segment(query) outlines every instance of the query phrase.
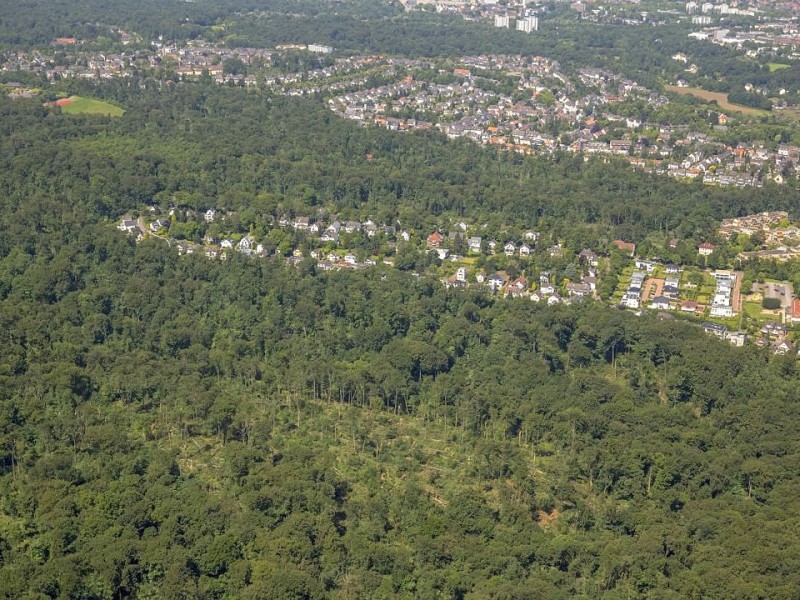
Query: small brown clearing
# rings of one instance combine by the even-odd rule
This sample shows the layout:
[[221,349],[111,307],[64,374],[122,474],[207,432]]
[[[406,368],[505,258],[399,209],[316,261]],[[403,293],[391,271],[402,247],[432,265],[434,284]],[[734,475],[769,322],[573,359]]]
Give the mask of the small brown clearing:
[[54,106],[62,107],[67,106],[75,102],[74,96],[69,98],[64,98],[51,102],[47,103],[47,105]]
[[560,512],[554,508],[549,514],[543,510],[539,510],[537,514],[537,519],[539,524],[543,529],[547,529],[551,527],[560,515]]

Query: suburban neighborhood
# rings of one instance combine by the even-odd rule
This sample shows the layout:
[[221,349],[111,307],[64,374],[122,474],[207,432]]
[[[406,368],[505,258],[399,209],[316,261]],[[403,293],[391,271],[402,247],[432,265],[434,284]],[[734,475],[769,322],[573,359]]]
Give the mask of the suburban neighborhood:
[[[436,130],[453,139],[464,138],[526,155],[566,153],[620,157],[635,168],[688,181],[699,180],[707,185],[738,186],[784,185],[797,175],[800,146],[768,140],[743,141],[732,145],[723,141],[727,133],[740,122],[741,114],[716,108],[692,125],[672,118],[666,108],[677,96],[653,90],[611,71],[586,67],[570,73],[556,61],[539,56],[482,55],[422,60],[383,56],[336,56],[334,48],[316,43],[289,44],[270,49],[228,47],[197,40],[181,45],[156,39],[146,46],[133,34],[117,30],[113,33],[133,46],[120,52],[92,52],[83,49],[81,40],[60,37],[49,50],[10,51],[0,63],[0,73],[26,72],[39,75],[51,84],[70,79],[97,81],[136,77],[169,86],[203,77],[220,84],[293,96],[322,95],[335,114],[362,124],[399,131]],[[281,66],[292,52],[319,57],[303,70],[289,72]],[[3,86],[13,98],[31,98],[42,91],[12,81]],[[648,120],[639,116],[643,107],[658,119]],[[675,60],[690,60],[681,53]]]
[[[693,319],[708,332],[739,346],[748,341],[784,354],[790,350],[800,325],[800,298],[795,298],[791,285],[780,282],[748,282],[745,290],[743,271],[666,262],[656,257],[639,257],[636,245],[619,239],[603,250],[568,250],[547,232],[527,228],[502,238],[480,235],[486,227],[460,220],[430,232],[411,231],[395,224],[343,219],[333,216],[282,215],[272,220],[264,237],[238,233],[216,237],[207,233],[199,243],[170,236],[170,227],[179,230],[180,220],[194,219],[223,232],[232,214],[215,208],[199,211],[173,206],[164,215],[159,207],[152,206],[141,216],[125,216],[118,224],[118,229],[141,240],[150,237],[162,239],[184,255],[198,254],[213,260],[229,260],[234,253],[253,258],[283,257],[291,265],[326,271],[386,267],[437,275],[446,288],[483,290],[496,297],[554,305],[589,301],[606,302],[637,314],[653,312],[664,318]],[[744,217],[721,224],[721,232],[733,233],[773,225],[785,225],[789,215],[779,212]],[[624,265],[608,298],[601,293],[600,286],[610,276],[614,282],[610,267],[612,261]],[[717,250],[715,245],[704,241],[696,247],[697,261],[706,261]]]

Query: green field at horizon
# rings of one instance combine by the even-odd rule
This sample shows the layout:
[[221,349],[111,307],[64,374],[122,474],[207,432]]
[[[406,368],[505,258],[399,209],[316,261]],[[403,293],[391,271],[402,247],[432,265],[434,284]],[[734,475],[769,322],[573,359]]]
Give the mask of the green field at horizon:
[[69,114],[101,114],[111,116],[121,116],[125,113],[124,109],[104,101],[78,96],[73,96],[69,99],[74,100],[70,103],[61,107],[62,112]]

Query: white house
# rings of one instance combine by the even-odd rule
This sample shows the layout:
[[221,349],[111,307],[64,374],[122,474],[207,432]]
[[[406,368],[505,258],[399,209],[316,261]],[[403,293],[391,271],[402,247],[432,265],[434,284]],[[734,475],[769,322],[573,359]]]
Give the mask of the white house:
[[707,256],[713,253],[716,247],[715,245],[707,242],[698,245],[698,252],[700,255]]
[[669,310],[670,306],[669,303],[669,299],[663,296],[658,296],[652,299],[650,307],[657,310]]
[[129,219],[123,219],[118,227],[118,229],[127,233],[131,233],[135,231],[137,227],[136,221]]
[[733,310],[730,305],[722,304],[713,304],[710,311],[711,316],[728,317],[734,316]]
[[500,290],[505,284],[506,278],[498,274],[494,274],[489,276],[486,280],[488,287],[494,292]]
[[254,246],[254,240],[250,236],[246,236],[239,241],[236,246],[236,249],[243,252],[252,250]]
[[529,241],[535,243],[538,241],[540,235],[539,233],[534,231],[529,230],[525,232],[524,231],[523,238],[527,241]]

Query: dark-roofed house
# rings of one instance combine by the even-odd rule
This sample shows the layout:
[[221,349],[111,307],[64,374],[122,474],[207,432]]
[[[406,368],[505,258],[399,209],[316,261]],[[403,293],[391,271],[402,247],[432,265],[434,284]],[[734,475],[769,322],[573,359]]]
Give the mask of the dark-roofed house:
[[650,307],[659,310],[668,310],[670,307],[669,302],[669,298],[662,296],[657,296],[652,299]]
[[716,323],[707,322],[703,324],[703,328],[706,333],[714,335],[721,338],[721,339],[725,339],[727,332],[727,327],[723,325],[716,324]]
[[129,233],[135,232],[137,228],[137,224],[135,220],[127,219],[123,219],[118,227],[119,230]]

